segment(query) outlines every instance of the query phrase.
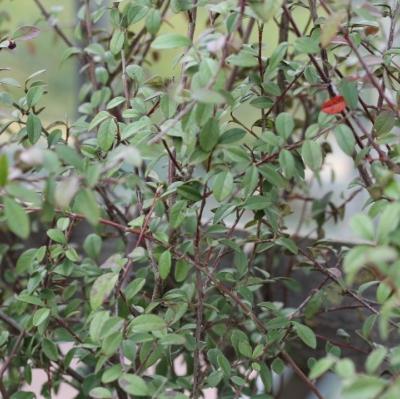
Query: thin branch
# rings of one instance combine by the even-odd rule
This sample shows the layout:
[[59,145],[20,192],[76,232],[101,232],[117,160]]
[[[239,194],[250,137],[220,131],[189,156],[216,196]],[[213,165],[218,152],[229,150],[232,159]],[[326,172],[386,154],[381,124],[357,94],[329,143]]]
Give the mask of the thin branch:
[[51,15],[46,9],[41,2],[41,0],[33,0],[41,12],[43,16],[49,24],[63,41],[67,46],[72,47],[75,45],[72,42],[64,33],[60,28],[57,23],[55,23],[52,19]]
[[324,398],[320,392],[312,382],[303,372],[296,363],[287,352],[283,351],[281,353],[281,357],[292,367],[294,371],[298,376],[310,389],[317,397],[319,399],[324,399]]
[[126,60],[124,50],[121,50],[121,54],[122,74],[122,79],[124,92],[125,100],[125,104],[128,109],[130,105],[130,94],[129,90],[128,77],[126,67]]
[[[194,354],[193,383],[192,396],[193,399],[198,399],[200,395],[200,385],[201,373],[200,364],[202,352],[201,347],[201,340],[203,329],[204,294],[204,284],[201,271],[203,263],[201,259],[202,222],[202,218],[206,203],[207,184],[204,184],[203,193],[199,212],[198,212],[195,238],[194,242],[195,252],[195,256],[194,261],[196,265],[196,293],[197,297],[196,316],[196,329],[195,333],[196,343]],[[211,153],[208,160],[207,171],[208,172],[211,166],[212,158],[212,153]]]
[[[0,319],[8,325],[16,332],[18,332],[18,334],[22,335],[29,337],[30,335],[16,322],[3,312],[0,309]],[[60,370],[65,370],[66,373],[75,379],[78,383],[83,383],[84,379],[80,374],[70,367],[65,368],[63,359],[58,360],[60,361],[55,362],[58,366],[59,371]]]
[[4,360],[0,369],[0,378],[2,395],[4,396],[4,399],[8,399],[10,397],[9,396],[4,386],[3,382],[3,378],[5,373],[9,367],[11,363],[11,362],[16,355],[19,349],[25,334],[24,331],[21,331],[13,347],[9,356]]
[[[321,264],[312,256],[308,253],[301,249],[298,251],[306,258],[311,261],[314,266],[322,273],[328,277],[340,287],[344,290],[344,292],[350,296],[362,305],[373,314],[378,315],[381,313],[367,302],[368,301],[363,298],[359,295],[350,289],[344,287],[340,280],[329,270]],[[388,320],[390,324],[397,329],[399,325],[391,320]]]

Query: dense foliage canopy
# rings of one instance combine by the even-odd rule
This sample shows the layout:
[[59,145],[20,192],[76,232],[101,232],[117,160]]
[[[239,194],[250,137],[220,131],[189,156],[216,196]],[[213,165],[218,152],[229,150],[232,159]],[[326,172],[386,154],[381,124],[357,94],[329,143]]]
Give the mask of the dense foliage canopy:
[[[219,398],[278,398],[278,377],[289,367],[317,398],[324,398],[317,381],[331,371],[341,380],[343,399],[400,398],[399,364],[400,242],[399,126],[400,50],[397,38],[400,4],[398,0],[195,0],[80,0],[74,32],[66,31],[44,0],[22,0],[35,3],[43,19],[3,34],[0,44],[0,261],[0,391],[4,399],[35,398],[29,387],[34,368],[47,373],[40,397],[51,398],[64,383],[75,387],[77,398],[200,398],[208,388]],[[1,60],[2,53],[15,52],[27,41],[34,43],[38,35],[56,35],[56,46],[65,46],[64,59],[49,62],[76,62],[80,88],[76,113],[63,120],[48,120],[45,110],[50,98],[58,100],[43,71],[35,71],[23,82],[17,82]],[[348,206],[355,205],[360,212],[351,218],[354,241],[337,243],[327,239],[333,223],[345,231]],[[332,192],[330,182],[342,162],[352,165],[345,173],[343,192]],[[48,23],[51,29],[38,29]]]

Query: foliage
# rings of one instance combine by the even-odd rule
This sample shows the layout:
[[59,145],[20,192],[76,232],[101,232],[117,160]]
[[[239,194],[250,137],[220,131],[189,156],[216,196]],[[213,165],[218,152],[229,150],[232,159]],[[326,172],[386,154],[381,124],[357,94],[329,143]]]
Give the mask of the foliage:
[[[396,398],[400,397],[398,329],[400,284],[400,204],[398,127],[399,49],[394,46],[400,10],[399,1],[230,0],[218,1],[163,0],[81,1],[73,38],[66,34],[40,0],[33,0],[66,48],[62,62],[77,61],[82,82],[76,120],[48,121],[42,117],[48,91],[44,71],[36,71],[21,84],[12,78],[12,71],[1,70],[0,218],[1,234],[0,389],[3,398],[33,398],[23,385],[32,383],[32,369],[43,369],[48,377],[41,394],[47,399],[65,382],[76,388],[78,398],[200,398],[205,388],[215,388],[218,398],[273,398],[273,374],[281,374],[288,365],[318,398],[323,398],[316,381],[330,370],[343,381],[343,399]],[[332,200],[321,171],[329,171],[332,161],[346,155],[356,173],[339,204]],[[352,218],[351,227],[361,244],[339,244],[324,240],[328,222],[342,223],[347,208],[364,193],[363,211]],[[41,32],[33,26],[24,26],[0,39],[0,53],[14,50],[21,40],[33,40]],[[338,319],[326,335],[325,316],[350,311],[350,318]],[[161,64],[171,73],[167,78],[156,73]],[[319,184],[317,196],[310,189],[311,180]],[[273,31],[279,36],[278,43],[272,43]]]

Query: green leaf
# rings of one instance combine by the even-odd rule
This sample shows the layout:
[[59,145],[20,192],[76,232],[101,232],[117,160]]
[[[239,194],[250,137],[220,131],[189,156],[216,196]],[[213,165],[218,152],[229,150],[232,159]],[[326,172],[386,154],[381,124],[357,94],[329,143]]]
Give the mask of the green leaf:
[[30,233],[30,223],[29,218],[22,206],[18,204],[15,200],[11,198],[6,196],[4,199],[4,213],[8,227],[15,234],[23,239],[27,239]]
[[44,93],[44,91],[45,91],[43,86],[32,86],[28,91],[26,96],[27,100],[27,104],[29,108],[30,108],[36,105],[37,104]]
[[185,344],[186,342],[186,340],[184,336],[179,334],[168,334],[162,336],[159,341],[160,345],[167,346],[179,345],[180,346]]
[[290,179],[295,176],[296,172],[296,162],[291,152],[285,149],[280,152],[279,157],[279,162],[282,170],[284,174],[287,179]]
[[[266,71],[265,76],[268,77],[272,77],[284,59],[287,53],[288,46],[288,42],[282,42],[275,48],[269,60]],[[280,93],[280,89],[279,88],[279,93],[277,93],[278,96]]]
[[257,66],[258,64],[257,55],[254,53],[246,50],[241,50],[238,54],[234,54],[230,55],[227,59],[227,62],[232,65],[244,68],[248,68]]
[[125,374],[119,378],[119,384],[122,389],[126,392],[131,395],[138,396],[148,396],[150,392],[149,391],[149,387],[147,383],[146,383],[144,379],[136,375],[130,374]]
[[343,267],[346,274],[346,279],[350,284],[354,277],[361,268],[365,265],[366,257],[366,248],[363,246],[356,246],[346,253],[344,260]]
[[129,300],[131,299],[141,291],[147,281],[143,278],[139,277],[130,282],[128,286],[124,289],[124,293],[127,299]]
[[174,13],[178,13],[180,12],[189,10],[195,6],[191,0],[172,0],[171,3],[171,7]]
[[238,344],[238,348],[240,353],[244,356],[248,358],[252,358],[252,348],[248,341],[240,341]]
[[157,330],[162,330],[166,328],[166,322],[160,317],[156,315],[150,314],[145,314],[137,317],[130,323],[130,327],[132,331],[136,333],[156,331]]
[[102,333],[105,324],[110,318],[109,313],[106,311],[99,311],[94,314],[94,315],[90,323],[89,330],[89,335],[93,342],[98,342]]
[[229,197],[232,192],[233,188],[234,179],[232,174],[228,171],[224,171],[217,174],[214,179],[213,186],[213,193],[217,201],[221,202],[228,197]]
[[206,152],[210,152],[215,146],[219,140],[219,134],[220,134],[218,121],[212,118],[208,120],[208,121],[201,130],[199,135],[199,139],[200,147]]
[[169,275],[170,273],[171,268],[172,260],[171,254],[169,250],[165,250],[161,255],[159,259],[159,271],[161,279],[165,280]]
[[352,383],[348,384],[343,388],[342,393],[342,399],[372,399],[379,398],[381,393],[383,389],[387,384],[385,380],[375,376],[358,375]]
[[113,55],[116,55],[120,53],[124,45],[125,36],[124,32],[118,29],[117,29],[114,33],[111,39],[110,44],[110,50]]
[[231,365],[229,361],[224,355],[225,354],[220,353],[217,357],[217,362],[219,366],[220,366],[224,373],[225,377],[227,377],[229,378],[231,374]]
[[224,375],[222,370],[215,370],[208,375],[206,381],[208,386],[211,387],[216,387],[222,380],[224,376]]
[[39,309],[34,313],[32,321],[32,324],[36,327],[40,325],[44,322],[46,321],[50,314],[50,309],[46,308],[43,308]]
[[49,339],[45,338],[42,343],[42,349],[47,358],[53,361],[57,361],[59,356],[58,349],[57,345]]
[[306,325],[295,322],[293,322],[293,326],[296,333],[301,340],[308,346],[313,349],[316,349],[317,343],[316,337],[312,329],[307,326]]
[[271,107],[274,103],[274,102],[271,98],[264,96],[259,96],[250,102],[250,105],[254,106],[255,108],[262,109],[266,109]]
[[387,204],[381,215],[377,233],[378,241],[381,242],[385,241],[394,230],[399,226],[400,222],[400,204],[398,203]]
[[368,355],[366,363],[366,368],[367,372],[372,374],[373,373],[377,370],[384,360],[387,354],[387,350],[385,347],[381,346],[374,350]]
[[36,37],[40,34],[40,29],[34,26],[21,26],[14,32],[12,36],[13,40],[19,39],[20,40],[30,40]]
[[245,379],[241,377],[237,376],[233,376],[232,378],[231,376],[231,380],[235,385],[240,386],[245,386],[247,383]]
[[122,104],[126,101],[125,97],[121,96],[120,96],[113,98],[107,105],[107,110],[112,109],[116,107],[117,107]]
[[266,196],[253,196],[248,198],[245,204],[245,209],[257,211],[258,210],[262,210],[267,208],[271,206],[271,203]]
[[199,201],[202,197],[200,190],[201,189],[201,185],[196,181],[191,181],[186,183],[179,187],[177,191],[178,191],[179,196],[189,201],[195,201],[193,202]]
[[290,113],[280,113],[277,117],[275,122],[275,126],[278,134],[286,140],[290,137],[294,129],[295,125],[293,118]]
[[122,342],[123,339],[122,332],[120,331],[114,333],[107,336],[103,341],[101,347],[101,351],[105,356],[109,357],[115,354],[120,346]]
[[347,125],[341,124],[334,129],[334,131],[335,137],[338,144],[342,151],[351,157],[355,149],[356,142],[353,134],[351,130]]
[[9,195],[22,201],[36,206],[40,206],[42,201],[40,195],[33,189],[26,186],[19,182],[9,182],[6,187],[6,190]]
[[184,282],[190,270],[190,264],[186,261],[181,259],[177,261],[175,265],[175,271],[174,275],[175,279],[177,282]]
[[315,379],[319,377],[325,373],[332,367],[336,360],[336,359],[331,356],[329,356],[318,360],[312,367],[309,375],[310,379]]
[[198,89],[193,92],[193,99],[201,103],[208,104],[223,104],[225,101],[225,97],[219,93],[215,91],[207,89]]
[[270,165],[263,165],[259,167],[259,172],[263,175],[268,182],[277,187],[283,188],[287,186],[287,182],[285,179],[281,174],[277,172],[275,168]]
[[394,128],[395,124],[395,118],[392,112],[388,111],[382,111],[377,117],[375,120],[374,127],[378,135],[383,135],[390,132]]
[[96,115],[90,124],[88,128],[88,130],[92,130],[97,126],[104,121],[109,118],[111,118],[111,115],[106,111],[102,111]]
[[315,172],[319,172],[321,168],[323,160],[322,157],[321,147],[319,143],[311,140],[306,140],[303,144],[301,153],[304,162],[311,170]]
[[0,187],[4,187],[7,183],[8,179],[8,158],[6,154],[2,154],[1,156],[0,154]]
[[101,237],[96,234],[89,234],[85,239],[84,244],[83,242],[83,247],[85,251],[91,258],[96,259],[100,254],[102,246],[102,241]]
[[38,297],[36,296],[30,295],[23,293],[22,293],[17,296],[17,300],[27,303],[39,306],[44,306],[44,304],[42,300]]
[[258,169],[253,165],[248,168],[247,168],[242,184],[243,184],[246,197],[250,196],[256,188],[259,181],[259,176]]
[[282,246],[288,250],[292,253],[296,255],[298,254],[298,248],[296,244],[292,239],[286,237],[282,237],[277,240],[276,239],[276,244]]
[[24,391],[20,391],[15,393],[9,398],[12,399],[34,399],[37,397],[31,392]]
[[237,128],[233,128],[226,131],[220,136],[219,140],[219,144],[231,144],[242,140],[246,135],[246,131],[243,129]]
[[340,94],[344,97],[346,104],[349,108],[353,110],[357,109],[358,105],[358,91],[357,84],[355,81],[351,81],[344,79],[340,82],[339,89]]
[[83,189],[78,192],[75,198],[74,205],[78,212],[83,214],[91,224],[95,225],[98,224],[100,217],[100,210],[98,205],[94,194],[92,190],[87,189]]
[[264,23],[267,22],[274,17],[279,10],[282,4],[282,0],[250,0],[249,4],[251,8],[258,18],[260,18]]
[[35,258],[37,251],[36,249],[29,249],[25,251],[19,256],[19,257],[16,264],[16,272],[18,275],[26,273],[32,266],[35,260]]
[[353,217],[350,222],[350,225],[354,232],[360,236],[361,237],[367,240],[373,241],[375,236],[374,227],[371,219],[365,214],[358,214],[354,216]]
[[109,118],[102,122],[101,124],[98,131],[97,137],[97,141],[101,149],[106,152],[107,151],[111,148],[114,142],[117,132],[117,126],[115,121],[113,118]]
[[90,293],[90,304],[92,309],[95,310],[101,306],[104,301],[109,295],[113,289],[118,279],[118,274],[110,272],[111,273],[106,273],[98,277],[93,284]]
[[272,388],[273,383],[273,379],[271,371],[269,367],[263,362],[262,362],[260,366],[260,376],[265,388],[267,392],[270,392]]
[[42,127],[40,119],[35,115],[33,114],[29,114],[27,121],[26,127],[29,141],[32,143],[30,144],[34,144],[39,140],[41,133]]
[[177,228],[181,225],[185,218],[186,213],[185,213],[187,206],[187,201],[186,201],[180,200],[182,201],[177,201],[172,207],[170,213],[170,224],[173,229]]
[[319,43],[315,38],[307,37],[302,37],[295,40],[294,46],[297,52],[301,54],[315,54],[320,52],[320,48]]
[[84,164],[82,159],[75,149],[69,146],[60,144],[56,146],[56,152],[60,159],[64,161],[67,165],[70,165],[74,167],[79,170],[83,170],[83,164]]
[[158,36],[154,41],[151,46],[153,48],[159,50],[179,48],[184,47],[188,47],[191,43],[190,39],[187,37],[177,33],[169,33]]
[[68,59],[73,56],[81,53],[82,50],[76,47],[68,47],[64,52],[62,56],[61,63],[63,63]]
[[89,396],[96,399],[108,399],[113,397],[112,392],[108,389],[101,387],[96,387],[92,389],[91,389],[89,393]]
[[355,367],[353,362],[349,359],[341,359],[339,360],[338,360],[335,366],[335,371],[340,377],[345,378],[351,377],[355,372]]
[[380,282],[382,283],[379,283],[376,293],[376,298],[378,303],[380,304],[384,304],[384,303],[389,297],[392,293],[392,289],[384,282]]
[[148,14],[146,20],[145,25],[148,32],[154,35],[159,31],[161,24],[162,18],[161,13],[159,9],[151,9]]
[[108,369],[102,374],[101,381],[103,384],[107,384],[117,380],[121,375],[122,373],[122,368],[120,364],[117,364]]
[[48,237],[55,242],[62,244],[66,244],[67,242],[66,238],[64,234],[61,230],[57,229],[49,229],[47,232]]
[[[124,320],[121,318],[116,316],[105,318],[104,314],[102,317],[104,318],[104,322],[101,326],[101,320],[100,323],[101,327],[98,327],[100,333],[98,337],[99,340],[103,340],[107,337],[115,333],[116,332],[120,332],[124,325]],[[100,311],[100,313],[104,313],[108,315],[109,317],[109,312],[107,311]]]

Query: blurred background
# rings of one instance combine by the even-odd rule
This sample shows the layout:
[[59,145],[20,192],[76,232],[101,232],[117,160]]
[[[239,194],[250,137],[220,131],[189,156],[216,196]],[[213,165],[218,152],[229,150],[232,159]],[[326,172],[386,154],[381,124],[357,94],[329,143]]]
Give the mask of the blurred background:
[[[44,21],[37,6],[33,0],[0,0],[0,26],[1,32],[8,30],[12,32],[20,26],[27,25],[34,25],[41,29],[41,33],[35,40],[19,42],[13,51],[1,51],[0,68],[8,67],[12,70],[6,76],[11,76],[21,83],[31,74],[39,70],[45,69],[46,73],[42,75],[42,79],[48,82],[49,91],[46,111],[45,115],[51,120],[74,116],[76,99],[76,93],[77,71],[73,60],[61,61],[67,47],[54,33],[48,23]],[[68,36],[72,37],[75,24],[75,0],[62,1],[58,0],[43,0],[46,9],[57,15],[56,21],[61,25]]]

